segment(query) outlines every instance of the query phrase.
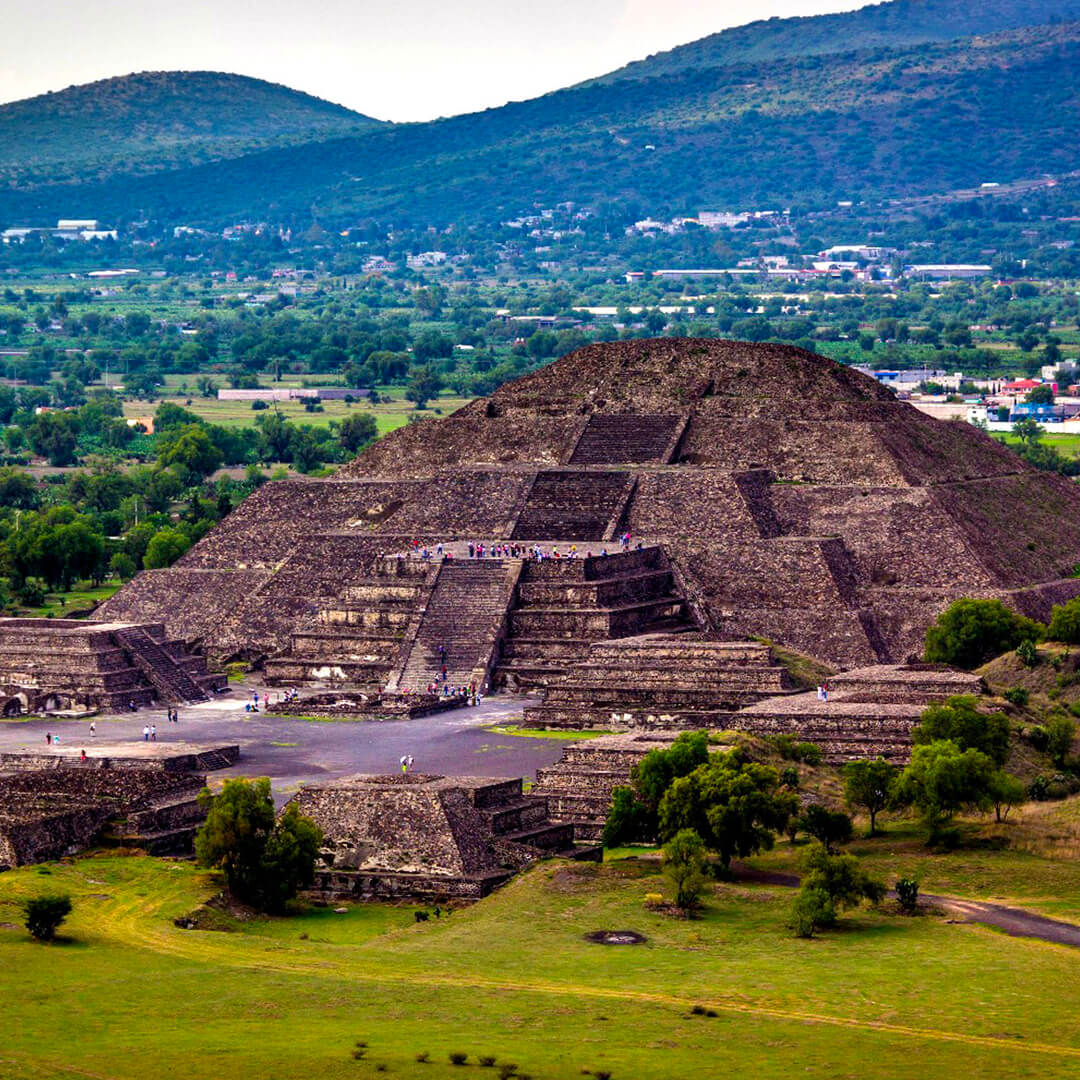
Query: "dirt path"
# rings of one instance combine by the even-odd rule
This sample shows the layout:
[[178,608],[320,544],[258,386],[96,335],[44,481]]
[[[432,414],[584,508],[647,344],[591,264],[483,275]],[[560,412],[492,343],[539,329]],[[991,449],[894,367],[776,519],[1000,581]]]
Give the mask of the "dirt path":
[[[1080,926],[1007,906],[931,894],[920,894],[920,902],[960,917],[965,922],[989,925],[1011,936],[1029,938],[1080,948]],[[756,870],[736,865],[734,869],[736,880],[794,888],[799,887],[800,879],[796,874]],[[891,890],[888,895],[895,898],[895,893]]]

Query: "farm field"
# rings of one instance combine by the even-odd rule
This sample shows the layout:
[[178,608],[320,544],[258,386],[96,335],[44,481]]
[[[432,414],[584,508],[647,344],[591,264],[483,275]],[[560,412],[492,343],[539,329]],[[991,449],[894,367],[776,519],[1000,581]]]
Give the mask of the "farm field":
[[[253,427],[256,419],[272,409],[278,411],[285,419],[297,424],[306,424],[325,428],[334,420],[340,421],[355,411],[370,411],[375,417],[379,437],[405,425],[411,416],[428,417],[447,415],[468,403],[470,399],[446,395],[430,401],[427,409],[417,412],[413,404],[400,396],[387,403],[382,402],[374,406],[362,402],[326,401],[321,412],[308,412],[301,401],[287,401],[271,403],[268,410],[253,410],[249,401],[222,401],[189,395],[179,395],[173,392],[164,394],[159,400],[168,401],[186,408],[207,422],[227,427]],[[152,417],[158,403],[127,400],[123,404],[125,419]]]
[[[885,912],[852,912],[838,930],[809,941],[794,939],[785,925],[792,891],[765,885],[718,884],[700,920],[684,920],[645,910],[641,898],[664,887],[654,860],[625,859],[601,865],[545,862],[476,906],[418,924],[411,907],[351,906],[343,915],[323,907],[293,919],[238,921],[221,914],[216,931],[179,929],[172,923],[217,891],[215,879],[184,862],[103,855],[0,874],[0,990],[6,1003],[2,1074],[11,1080],[86,1075],[126,1080],[163,1076],[220,1080],[236,1077],[366,1077],[377,1073],[429,1079],[474,1075],[481,1054],[515,1064],[535,1080],[607,1073],[613,1078],[676,1080],[723,1075],[899,1078],[992,1076],[1066,1078],[1080,1071],[1080,1030],[1074,1020],[1080,1000],[1075,951],[930,916],[907,918]],[[59,888],[71,891],[75,910],[56,945],[35,944],[17,924],[17,898]],[[584,934],[630,928],[649,940],[634,947],[604,947],[584,941]],[[450,1065],[452,1052],[468,1053],[468,1067]]]

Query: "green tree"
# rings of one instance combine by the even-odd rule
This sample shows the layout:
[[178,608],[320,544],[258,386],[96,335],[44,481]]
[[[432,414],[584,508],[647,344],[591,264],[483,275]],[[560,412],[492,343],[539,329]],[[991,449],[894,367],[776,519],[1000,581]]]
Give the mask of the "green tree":
[[831,811],[821,804],[810,804],[800,816],[798,823],[800,828],[823,845],[826,852],[831,854],[834,845],[847,843],[851,839],[853,832],[852,820],[848,815],[837,811]]
[[426,407],[428,400],[436,396],[443,386],[443,380],[435,370],[429,366],[415,368],[405,391],[406,400],[412,401],[418,410]]
[[67,413],[40,413],[33,421],[27,430],[27,436],[31,446],[36,454],[46,457],[54,467],[65,467],[76,463],[76,443],[77,435],[73,421]]
[[183,476],[197,480],[207,477],[222,465],[223,453],[211,440],[204,426],[200,424],[190,424],[178,429],[169,438],[165,435],[159,436],[158,451],[158,461],[161,466],[174,468]]
[[673,781],[690,773],[710,759],[706,732],[682,732],[667,749],[652,749],[633,770],[631,786],[616,788],[604,833],[604,846],[612,847],[622,843],[654,840],[658,835],[660,802]]
[[960,695],[949,698],[946,702],[927,707],[921,715],[920,724],[913,730],[913,740],[917,746],[950,739],[963,750],[974,749],[986,754],[997,767],[1004,765],[1009,753],[1009,722],[1004,713],[982,713],[977,707],[976,699],[971,696]]
[[1021,443],[1026,448],[1040,442],[1045,432],[1043,427],[1030,417],[1026,417],[1014,423],[1012,433]]
[[165,527],[155,533],[148,542],[143,560],[143,564],[146,569],[156,569],[168,567],[187,551],[191,543],[188,537],[177,529],[172,527]]
[[998,599],[962,598],[952,603],[926,631],[924,655],[927,661],[944,663],[970,669],[1016,647],[1023,640],[1037,641],[1042,639],[1045,629],[1042,625],[1009,609]]
[[104,540],[100,533],[94,531],[84,519],[57,526],[52,532],[49,541],[55,559],[59,567],[60,585],[67,592],[78,579],[85,578],[99,580],[104,576],[103,571]]
[[798,796],[782,787],[777,769],[767,765],[747,761],[741,751],[734,750],[714,756],[688,775],[673,781],[659,804],[659,835],[666,840],[683,829],[693,829],[719,858],[725,870],[734,856],[744,857],[774,845],[776,832],[783,830],[798,806]]
[[1047,750],[1054,764],[1060,768],[1064,768],[1076,737],[1077,723],[1069,716],[1059,713],[1049,718],[1044,726],[1047,738]]
[[843,766],[844,793],[845,800],[849,807],[865,809],[870,817],[870,837],[876,834],[876,816],[889,805],[900,769],[883,758],[850,761]]
[[1035,404],[1046,405],[1052,405],[1054,402],[1054,393],[1051,385],[1040,385],[1029,391],[1025,397],[1026,402]]
[[53,940],[57,930],[73,908],[69,895],[59,894],[28,898],[23,903],[24,925],[34,938],[45,941]]
[[22,509],[31,509],[38,505],[39,495],[36,483],[28,473],[9,467],[2,467],[0,471],[0,506]]
[[995,820],[1000,823],[1006,820],[1008,813],[1011,808],[1024,802],[1026,797],[1026,789],[1022,781],[1015,776],[999,769],[991,775],[989,789],[989,797],[994,807],[995,813]]
[[815,844],[805,852],[801,860],[803,875],[801,888],[793,908],[793,925],[797,936],[809,937],[818,929],[835,925],[840,911],[857,906],[863,902],[879,903],[886,894],[885,885],[862,870],[856,857],[849,854],[830,854],[821,844]]
[[1080,644],[1080,597],[1075,597],[1062,604],[1053,606],[1047,635],[1050,640],[1071,644]]
[[122,581],[128,581],[136,574],[136,565],[134,559],[124,551],[114,553],[110,560],[109,568],[112,573]]
[[957,812],[967,809],[987,809],[991,804],[991,783],[995,770],[992,761],[986,754],[974,749],[963,750],[953,741],[940,741],[914,747],[910,763],[901,775],[896,794],[898,801],[916,807],[930,831],[931,840],[936,840],[942,830]]
[[300,814],[296,804],[291,804],[276,823],[270,783],[266,777],[253,780],[237,779],[227,780],[220,795],[213,797],[207,788],[199,796],[200,802],[208,811],[206,820],[195,837],[196,858],[201,866],[222,868],[230,892],[244,902],[267,911],[280,912],[299,889],[312,884],[317,855],[322,842],[322,832],[311,820]]
[[701,897],[707,885],[705,844],[700,836],[692,830],[684,829],[679,831],[664,847],[663,871],[675,891],[675,903],[678,908],[688,911],[699,906]]
[[365,445],[375,439],[377,432],[375,417],[370,412],[354,412],[341,421],[338,432],[338,439],[344,449],[350,453],[356,453]]

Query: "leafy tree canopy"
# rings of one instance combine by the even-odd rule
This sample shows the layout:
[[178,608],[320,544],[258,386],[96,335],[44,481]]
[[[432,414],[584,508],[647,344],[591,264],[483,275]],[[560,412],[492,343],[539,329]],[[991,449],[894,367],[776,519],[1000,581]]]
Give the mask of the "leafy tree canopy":
[[1046,627],[1009,609],[998,599],[962,598],[952,603],[926,631],[924,656],[928,662],[946,663],[970,669],[1016,647],[1022,640],[1039,641],[1044,635]]

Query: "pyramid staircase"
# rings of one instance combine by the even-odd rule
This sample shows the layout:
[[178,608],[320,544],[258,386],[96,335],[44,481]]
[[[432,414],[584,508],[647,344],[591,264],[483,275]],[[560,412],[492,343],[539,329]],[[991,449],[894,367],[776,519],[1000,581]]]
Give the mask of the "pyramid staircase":
[[547,540],[553,538],[568,541],[586,541],[601,542],[614,536],[634,488],[635,477],[628,472],[573,470],[543,470],[535,476],[510,538],[514,540]]
[[130,658],[134,666],[140,670],[154,689],[159,702],[167,704],[190,704],[208,700],[207,688],[159,642],[143,626],[132,626],[114,631],[114,640]]
[[642,463],[669,463],[687,424],[687,418],[683,416],[596,413],[591,416],[570,458],[570,465],[604,465]]
[[445,666],[447,682],[452,685],[484,685],[504,627],[507,613],[522,567],[521,560],[484,559],[480,560],[446,559],[438,567],[437,576],[400,670],[389,682],[389,688],[418,690],[437,680]]

